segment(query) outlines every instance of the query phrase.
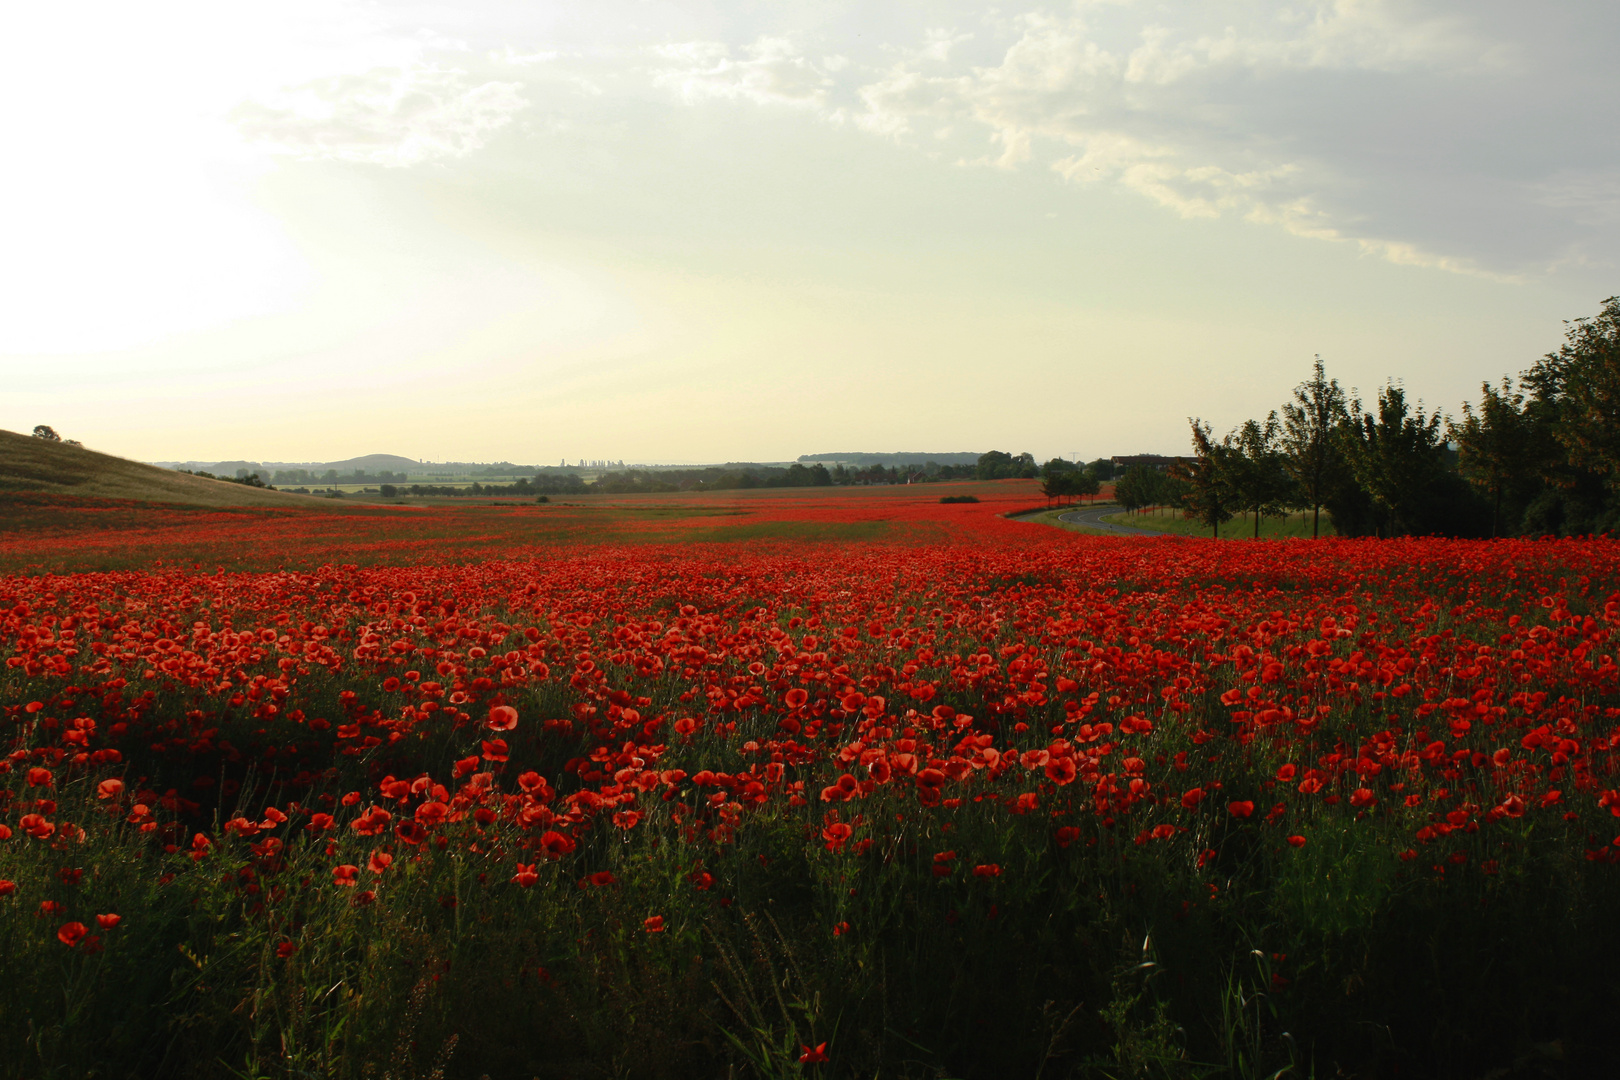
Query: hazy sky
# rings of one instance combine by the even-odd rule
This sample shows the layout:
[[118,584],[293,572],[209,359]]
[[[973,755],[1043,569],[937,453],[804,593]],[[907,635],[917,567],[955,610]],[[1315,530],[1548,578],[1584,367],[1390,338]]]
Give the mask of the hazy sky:
[[314,2],[62,3],[10,6],[0,21],[0,119],[9,147],[0,183],[0,427],[26,431],[41,422],[103,450],[143,459],[331,460],[374,451],[441,460],[766,461],[831,450],[1030,450],[1038,455],[1184,451],[1189,414],[1224,430],[1280,404],[1320,352],[1332,374],[1370,394],[1389,377],[1451,412],[1484,380],[1519,371],[1562,340],[1562,320],[1593,314],[1620,283],[1620,3],[1596,2],[1091,2],[993,7],[961,3]]

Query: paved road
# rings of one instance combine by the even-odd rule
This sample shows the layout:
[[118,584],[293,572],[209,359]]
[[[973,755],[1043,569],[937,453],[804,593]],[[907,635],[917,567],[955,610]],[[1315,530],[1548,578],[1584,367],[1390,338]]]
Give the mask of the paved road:
[[1101,520],[1104,516],[1117,514],[1123,511],[1116,503],[1075,510],[1058,516],[1060,521],[1084,526],[1111,534],[1141,536],[1156,536],[1171,535],[1159,531],[1119,525]]

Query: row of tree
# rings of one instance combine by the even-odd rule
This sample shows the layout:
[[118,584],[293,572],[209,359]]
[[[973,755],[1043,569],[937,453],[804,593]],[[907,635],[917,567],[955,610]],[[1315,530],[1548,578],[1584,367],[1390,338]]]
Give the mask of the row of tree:
[[1250,420],[1218,440],[1203,420],[1190,419],[1195,460],[1155,479],[1132,469],[1115,486],[1122,503],[1178,505],[1214,530],[1238,514],[1253,516],[1257,535],[1262,517],[1298,509],[1311,511],[1315,536],[1325,509],[1340,536],[1434,534],[1470,536],[1608,533],[1620,526],[1620,297],[1610,297],[1598,315],[1569,323],[1565,343],[1514,380],[1483,384],[1480,406],[1464,403],[1460,421],[1409,403],[1403,388],[1393,382],[1380,389],[1371,405],[1327,377],[1319,356],[1310,379],[1296,388],[1291,401],[1262,420]]
[[[1084,476],[1101,483],[1115,478],[1115,469],[1110,459],[1100,458],[1084,465],[1061,458],[1054,458],[1037,467],[1035,457],[1027,452],[1014,455],[1000,451],[990,451],[980,456],[977,465],[969,471],[958,472],[954,476],[984,480],[1011,479],[1015,478],[1051,480],[1056,476],[1067,475],[1073,478]],[[1063,493],[1066,494],[1093,494],[1089,490]]]
[[[275,484],[286,486],[290,485],[339,484],[401,484],[407,481],[407,474],[384,470],[373,472],[357,469],[341,475],[337,469],[328,469],[323,472],[298,468],[274,470],[269,479]],[[238,476],[248,475],[249,470],[237,469]]]
[[[1101,480],[1099,476],[1101,463],[1095,462],[1085,467],[1058,457],[1045,462],[1040,471],[1042,493],[1049,501],[1095,496],[1100,492]],[[1107,472],[1112,476],[1111,464]]]

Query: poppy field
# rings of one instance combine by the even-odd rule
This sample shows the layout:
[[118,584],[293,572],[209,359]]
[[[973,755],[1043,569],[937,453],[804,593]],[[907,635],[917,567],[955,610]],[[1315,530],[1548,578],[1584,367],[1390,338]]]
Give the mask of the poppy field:
[[748,499],[666,498],[613,509],[502,507],[320,514],[186,512],[40,500],[0,544],[0,1075],[24,1077],[1174,1077],[1590,1075],[1615,1060],[1620,891],[1620,559],[1610,540],[1219,541],[1082,536],[998,516],[1035,503],[1032,483],[982,485],[977,505],[899,491]]

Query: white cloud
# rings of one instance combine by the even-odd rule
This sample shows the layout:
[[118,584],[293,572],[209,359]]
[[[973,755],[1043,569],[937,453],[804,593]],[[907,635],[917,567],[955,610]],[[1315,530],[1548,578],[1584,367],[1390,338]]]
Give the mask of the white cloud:
[[[1496,276],[1462,255],[1433,254],[1408,222],[1378,211],[1380,172],[1420,163],[1356,159],[1356,148],[1335,146],[1331,137],[1298,106],[1343,87],[1347,78],[1376,88],[1397,79],[1477,78],[1518,64],[1518,49],[1477,31],[1455,14],[1377,0],[1334,0],[1315,4],[1249,9],[1247,21],[1211,28],[1204,22],[1231,14],[1195,7],[1167,25],[1162,4],[1147,25],[1129,22],[1129,13],[1085,4],[1079,14],[1036,11],[1000,22],[1007,45],[990,63],[948,66],[947,35],[928,30],[922,44],[854,90],[861,107],[850,116],[857,127],[906,143],[917,128],[977,127],[992,146],[988,155],[963,154],[963,162],[1010,168],[1041,161],[1072,182],[1113,182],[1188,218],[1236,214],[1313,239],[1356,242],[1362,250],[1397,263]],[[1543,193],[1548,206],[1560,198],[1600,215],[1607,204],[1604,185],[1585,183]],[[1419,156],[1429,147],[1378,147]]]
[[232,116],[246,136],[277,151],[308,159],[330,159],[395,167],[466,155],[482,147],[488,134],[508,124],[515,114],[527,106],[519,83],[491,81],[476,83],[462,70],[442,68],[430,63],[417,63],[401,68],[375,68],[363,73],[318,79],[239,106]]
[[839,56],[819,64],[800,52],[788,38],[763,36],[744,48],[744,59],[733,58],[730,48],[722,43],[702,41],[659,46],[652,50],[656,56],[671,63],[652,70],[653,83],[676,90],[688,103],[709,99],[747,100],[760,104],[781,104],[818,110],[825,105],[828,89],[834,85],[831,73],[844,67]]

